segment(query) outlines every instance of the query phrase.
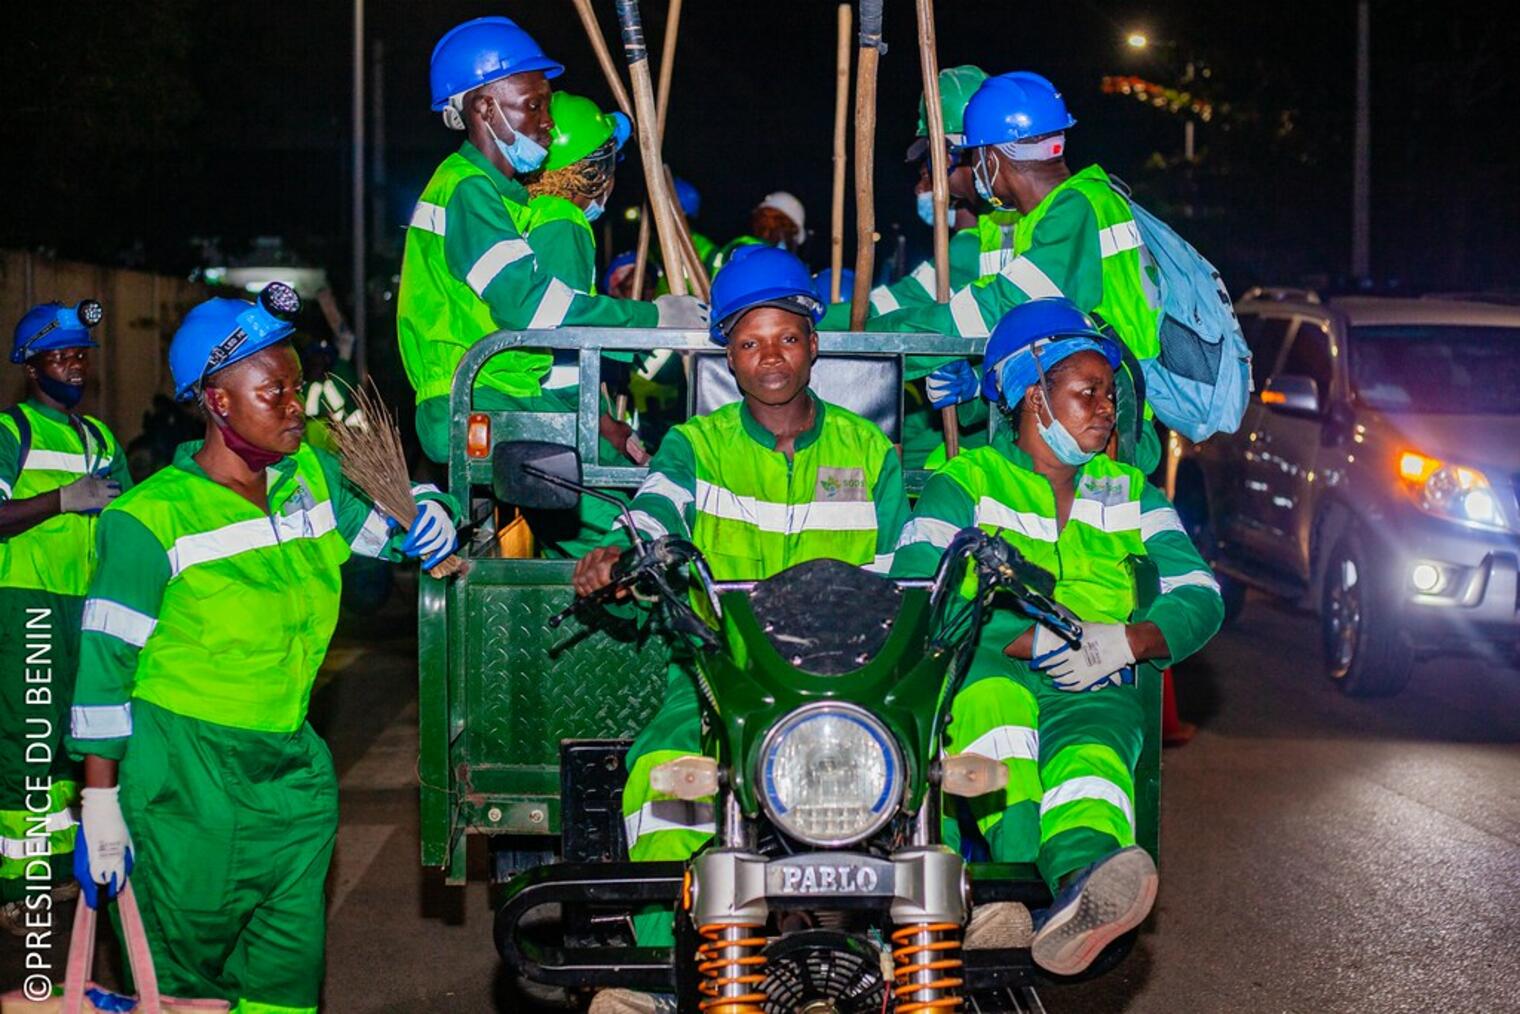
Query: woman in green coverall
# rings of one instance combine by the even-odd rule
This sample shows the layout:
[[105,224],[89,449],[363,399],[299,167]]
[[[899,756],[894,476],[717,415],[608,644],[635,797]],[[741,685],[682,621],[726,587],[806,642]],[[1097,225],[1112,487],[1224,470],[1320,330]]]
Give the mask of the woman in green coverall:
[[[1008,540],[1024,557],[1056,575],[1055,601],[1082,625],[1081,643],[1073,648],[1019,611],[995,609],[983,630],[965,682],[952,704],[948,752],[981,754],[1006,764],[1008,787],[973,800],[973,814],[996,862],[1035,862],[1056,898],[1033,922],[1018,904],[984,906],[989,934],[1003,937],[998,946],[1030,946],[1034,960],[1048,971],[1068,976],[1083,971],[1106,945],[1144,920],[1156,898],[1157,868],[1135,839],[1134,774],[1143,739],[1142,708],[1135,677],[1137,663],[1168,666],[1197,651],[1216,633],[1224,614],[1218,584],[1192,545],[1169,501],[1135,468],[1105,455],[1115,427],[1114,374],[1121,352],[1069,299],[1031,300],[1008,312],[989,339],[983,393],[1011,422],[985,447],[963,452],[931,477],[898,544],[893,571],[895,576],[928,576],[957,530],[974,525]],[[1160,578],[1160,595],[1140,610],[1129,559],[1147,556]],[[966,947],[977,947],[978,919],[967,934]]]
[[100,560],[86,600],[69,747],[85,764],[76,866],[87,901],[97,905],[132,875],[161,987],[171,996],[225,998],[239,1014],[280,1014],[316,1011],[324,970],[324,884],[337,830],[337,788],[330,752],[306,721],[310,693],[337,620],[341,563],[354,553],[396,560],[409,555],[433,567],[458,547],[450,502],[430,487],[414,487],[420,509],[404,536],[344,481],[338,460],[304,442],[300,361],[289,340],[299,300],[290,288],[275,282],[253,302],[212,299],[190,311],[168,353],[178,399],[197,403],[208,418],[206,439],[180,446],[173,463],[101,511],[98,540]]

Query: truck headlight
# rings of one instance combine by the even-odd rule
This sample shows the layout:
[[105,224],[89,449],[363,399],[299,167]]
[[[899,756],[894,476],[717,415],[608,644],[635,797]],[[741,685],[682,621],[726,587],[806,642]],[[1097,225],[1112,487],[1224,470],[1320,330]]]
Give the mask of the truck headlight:
[[861,708],[846,704],[822,702],[798,708],[777,723],[765,737],[759,759],[759,780],[764,808],[773,822],[787,835],[814,846],[846,846],[866,838],[886,824],[897,810],[901,793],[902,760],[893,736],[878,720]]
[[1416,506],[1430,514],[1470,526],[1498,530],[1508,529],[1496,492],[1482,471],[1453,464],[1413,451],[1404,451],[1398,461],[1399,475],[1408,485]]

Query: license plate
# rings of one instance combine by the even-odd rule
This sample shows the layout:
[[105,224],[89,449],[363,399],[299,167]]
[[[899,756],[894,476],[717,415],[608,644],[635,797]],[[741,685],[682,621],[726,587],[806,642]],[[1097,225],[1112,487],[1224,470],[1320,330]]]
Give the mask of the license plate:
[[878,896],[891,897],[895,894],[894,867],[890,862],[867,856],[847,854],[822,854],[790,857],[774,860],[767,864],[766,878],[767,894],[773,896]]

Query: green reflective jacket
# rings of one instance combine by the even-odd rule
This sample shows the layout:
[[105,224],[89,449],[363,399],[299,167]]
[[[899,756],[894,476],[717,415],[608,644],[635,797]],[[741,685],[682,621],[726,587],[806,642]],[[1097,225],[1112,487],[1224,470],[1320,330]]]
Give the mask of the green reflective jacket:
[[[18,405],[31,432],[24,468],[20,467],[21,431],[8,413],[0,416],[0,502],[31,498],[60,488],[90,474],[107,473],[125,489],[132,485],[123,451],[112,432],[94,417],[84,416],[88,427],[65,414],[30,400]],[[83,513],[59,513],[26,531],[0,539],[0,587],[30,589],[76,596],[85,594],[95,562],[94,542],[96,518]],[[97,447],[91,425],[106,445]]]
[[[885,572],[907,511],[898,454],[877,426],[845,409],[817,399],[813,428],[796,438],[791,457],[775,450],[775,437],[755,420],[741,401],[674,427],[665,437],[630,508],[639,533],[647,539],[674,533],[689,538],[702,551],[718,580],[761,579],[813,558],[833,558]],[[626,544],[626,536],[615,532],[606,544]]]
[[[209,478],[193,458],[202,442],[182,444],[173,463],[102,511],[99,536],[100,563],[85,603],[79,667],[69,741],[71,752],[121,757],[131,732],[131,700],[143,699],[176,714],[230,727],[281,734],[295,732],[305,720],[309,696],[337,620],[341,587],[340,566],[352,553],[398,560],[404,532],[391,530],[383,514],[342,480],[338,459],[307,444],[270,467],[267,511]],[[415,494],[453,504],[431,487],[415,487]]]

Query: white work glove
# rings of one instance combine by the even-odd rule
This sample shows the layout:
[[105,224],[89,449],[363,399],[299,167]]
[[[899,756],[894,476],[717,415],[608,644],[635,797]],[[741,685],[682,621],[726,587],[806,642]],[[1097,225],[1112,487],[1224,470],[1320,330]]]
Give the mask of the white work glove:
[[1042,658],[1040,632],[1036,632],[1032,666],[1049,675],[1057,689],[1073,692],[1096,689],[1109,682],[1117,684],[1124,682],[1124,670],[1137,662],[1128,641],[1125,624],[1105,624],[1085,623],[1081,642],[1076,649],[1062,643],[1061,648]]
[[60,510],[65,513],[97,513],[121,493],[120,483],[112,479],[92,475],[81,478],[60,488],[59,493]]
[[709,324],[709,306],[693,296],[666,294],[656,298],[655,304],[659,314],[657,324],[659,328],[674,328],[692,330],[705,330]]
[[89,884],[83,884],[85,878],[76,861],[76,871],[87,897],[98,897],[99,893],[91,884],[106,886],[105,897],[113,897],[125,885],[132,863],[132,841],[123,816],[119,800],[119,787],[104,788],[84,788],[81,793],[80,829],[86,855]]
[[401,549],[405,556],[422,559],[422,568],[430,569],[440,563],[457,549],[459,540],[456,528],[446,509],[435,501],[425,500],[419,502],[417,511]]

